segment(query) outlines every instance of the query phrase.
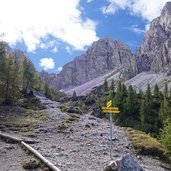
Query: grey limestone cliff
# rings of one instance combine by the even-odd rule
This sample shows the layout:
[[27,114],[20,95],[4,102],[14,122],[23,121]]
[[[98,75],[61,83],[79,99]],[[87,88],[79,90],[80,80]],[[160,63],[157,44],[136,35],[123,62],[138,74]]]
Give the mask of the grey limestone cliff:
[[109,71],[115,69],[122,67],[126,67],[130,62],[132,57],[132,54],[128,46],[119,41],[114,41],[109,38],[103,38],[93,43],[91,47],[88,49],[84,55],[77,57],[72,61],[63,66],[63,67],[62,71],[58,74],[55,80],[56,86],[61,89],[62,88],[68,88],[80,85],[86,82],[104,74]]
[[143,42],[141,46],[135,55],[136,56],[135,60],[136,60],[136,66],[137,73],[141,73],[143,71],[152,71],[157,73],[160,72],[168,72],[168,74],[171,70],[171,2],[167,2],[162,11],[161,16],[157,18],[151,22],[150,27],[146,34],[145,34]]

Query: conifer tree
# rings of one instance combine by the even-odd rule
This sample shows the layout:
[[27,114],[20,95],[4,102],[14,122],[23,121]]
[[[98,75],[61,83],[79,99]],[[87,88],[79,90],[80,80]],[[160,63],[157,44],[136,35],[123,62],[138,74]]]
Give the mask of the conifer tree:
[[114,100],[117,107],[118,106],[120,109],[121,111],[123,107],[123,96],[122,85],[120,81],[119,81],[117,85],[117,89]]
[[105,80],[103,86],[103,91],[104,93],[108,92],[108,83],[106,79]]
[[145,123],[146,113],[146,109],[145,102],[142,98],[140,109],[140,117],[141,125],[143,126]]
[[77,100],[77,96],[75,91],[73,91],[72,100]]
[[111,87],[110,85],[110,90],[112,94],[112,96],[111,94],[113,100],[115,93],[115,84],[113,79],[112,78]]
[[165,84],[163,93],[165,98],[168,98],[168,86],[167,81]]
[[130,85],[128,89],[127,105],[126,109],[127,107],[127,115],[131,116],[132,114],[132,117],[135,113],[135,106],[136,108],[135,103],[135,96],[134,91],[132,86]]
[[153,93],[155,98],[159,98],[160,96],[160,92],[157,84],[155,84],[154,91]]
[[[148,83],[147,89],[145,93],[145,98],[144,96],[145,101],[143,102],[142,103],[141,110],[139,110],[143,112],[141,113],[140,111],[140,120],[144,122],[141,123],[145,122],[143,123],[149,123],[151,124],[155,121],[151,119],[153,118],[152,115],[153,117],[152,106],[152,97],[150,85]],[[144,119],[141,118],[145,117],[144,118]],[[145,107],[145,111],[144,109]]]
[[164,124],[164,126],[160,133],[160,140],[161,142],[164,146],[166,150],[166,154],[170,156],[171,156],[171,119],[167,119]]

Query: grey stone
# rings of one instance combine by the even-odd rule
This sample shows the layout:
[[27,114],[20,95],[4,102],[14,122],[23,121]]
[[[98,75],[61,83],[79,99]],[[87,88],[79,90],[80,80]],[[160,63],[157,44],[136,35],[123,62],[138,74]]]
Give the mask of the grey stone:
[[124,156],[123,156],[121,160],[119,160],[111,161],[106,167],[105,165],[104,171],[143,171],[142,167],[141,167],[135,159],[130,155],[126,155]]

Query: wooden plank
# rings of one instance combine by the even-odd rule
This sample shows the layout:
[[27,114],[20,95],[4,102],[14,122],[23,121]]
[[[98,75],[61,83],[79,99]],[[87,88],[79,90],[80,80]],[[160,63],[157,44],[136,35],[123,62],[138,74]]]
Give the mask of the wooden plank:
[[53,171],[62,171],[58,168],[52,163],[45,158],[37,151],[30,146],[24,142],[22,140],[21,144],[27,149],[31,152],[38,158],[47,166]]
[[2,132],[0,132],[0,137],[6,139],[6,140],[10,140],[14,142],[19,143],[22,141],[24,141],[28,143],[37,143],[40,141],[31,140],[27,140],[18,138],[8,134],[6,134]]

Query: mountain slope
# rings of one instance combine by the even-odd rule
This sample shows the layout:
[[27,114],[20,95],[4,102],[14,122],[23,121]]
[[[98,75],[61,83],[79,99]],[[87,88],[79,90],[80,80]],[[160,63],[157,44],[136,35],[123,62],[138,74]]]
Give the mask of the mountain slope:
[[[128,46],[119,41],[114,41],[109,38],[103,38],[93,43],[91,47],[88,49],[84,55],[77,57],[72,61],[63,66],[63,68],[61,72],[53,79],[53,83],[51,83],[52,88],[53,87],[57,87],[61,89],[65,89],[75,87],[73,86],[78,86],[86,82],[103,75],[108,72],[119,68],[122,67],[124,68],[129,65],[132,57],[132,54]],[[40,74],[42,77],[46,75],[44,73],[44,75]],[[48,81],[48,76],[47,79]]]
[[[144,37],[142,44],[135,54],[132,54],[128,46],[118,41],[114,41],[109,38],[104,38],[97,41],[93,43],[91,47],[87,50],[86,54],[76,58],[72,61],[64,66],[62,72],[50,80],[51,87],[57,87],[64,90],[71,95],[74,90],[81,95],[91,91],[93,87],[100,85],[104,82],[104,78],[110,81],[112,79],[117,80],[121,79],[124,81],[131,79],[131,80],[126,82],[126,86],[131,84],[137,89],[144,89],[149,82],[153,89],[155,83],[158,84],[161,90],[165,82],[170,80],[169,76],[171,75],[171,2],[167,2],[162,11],[161,16],[155,19],[151,22],[150,27]],[[47,81],[50,76],[47,75]],[[169,87],[171,86],[169,83]],[[137,76],[134,78],[132,77]]]

